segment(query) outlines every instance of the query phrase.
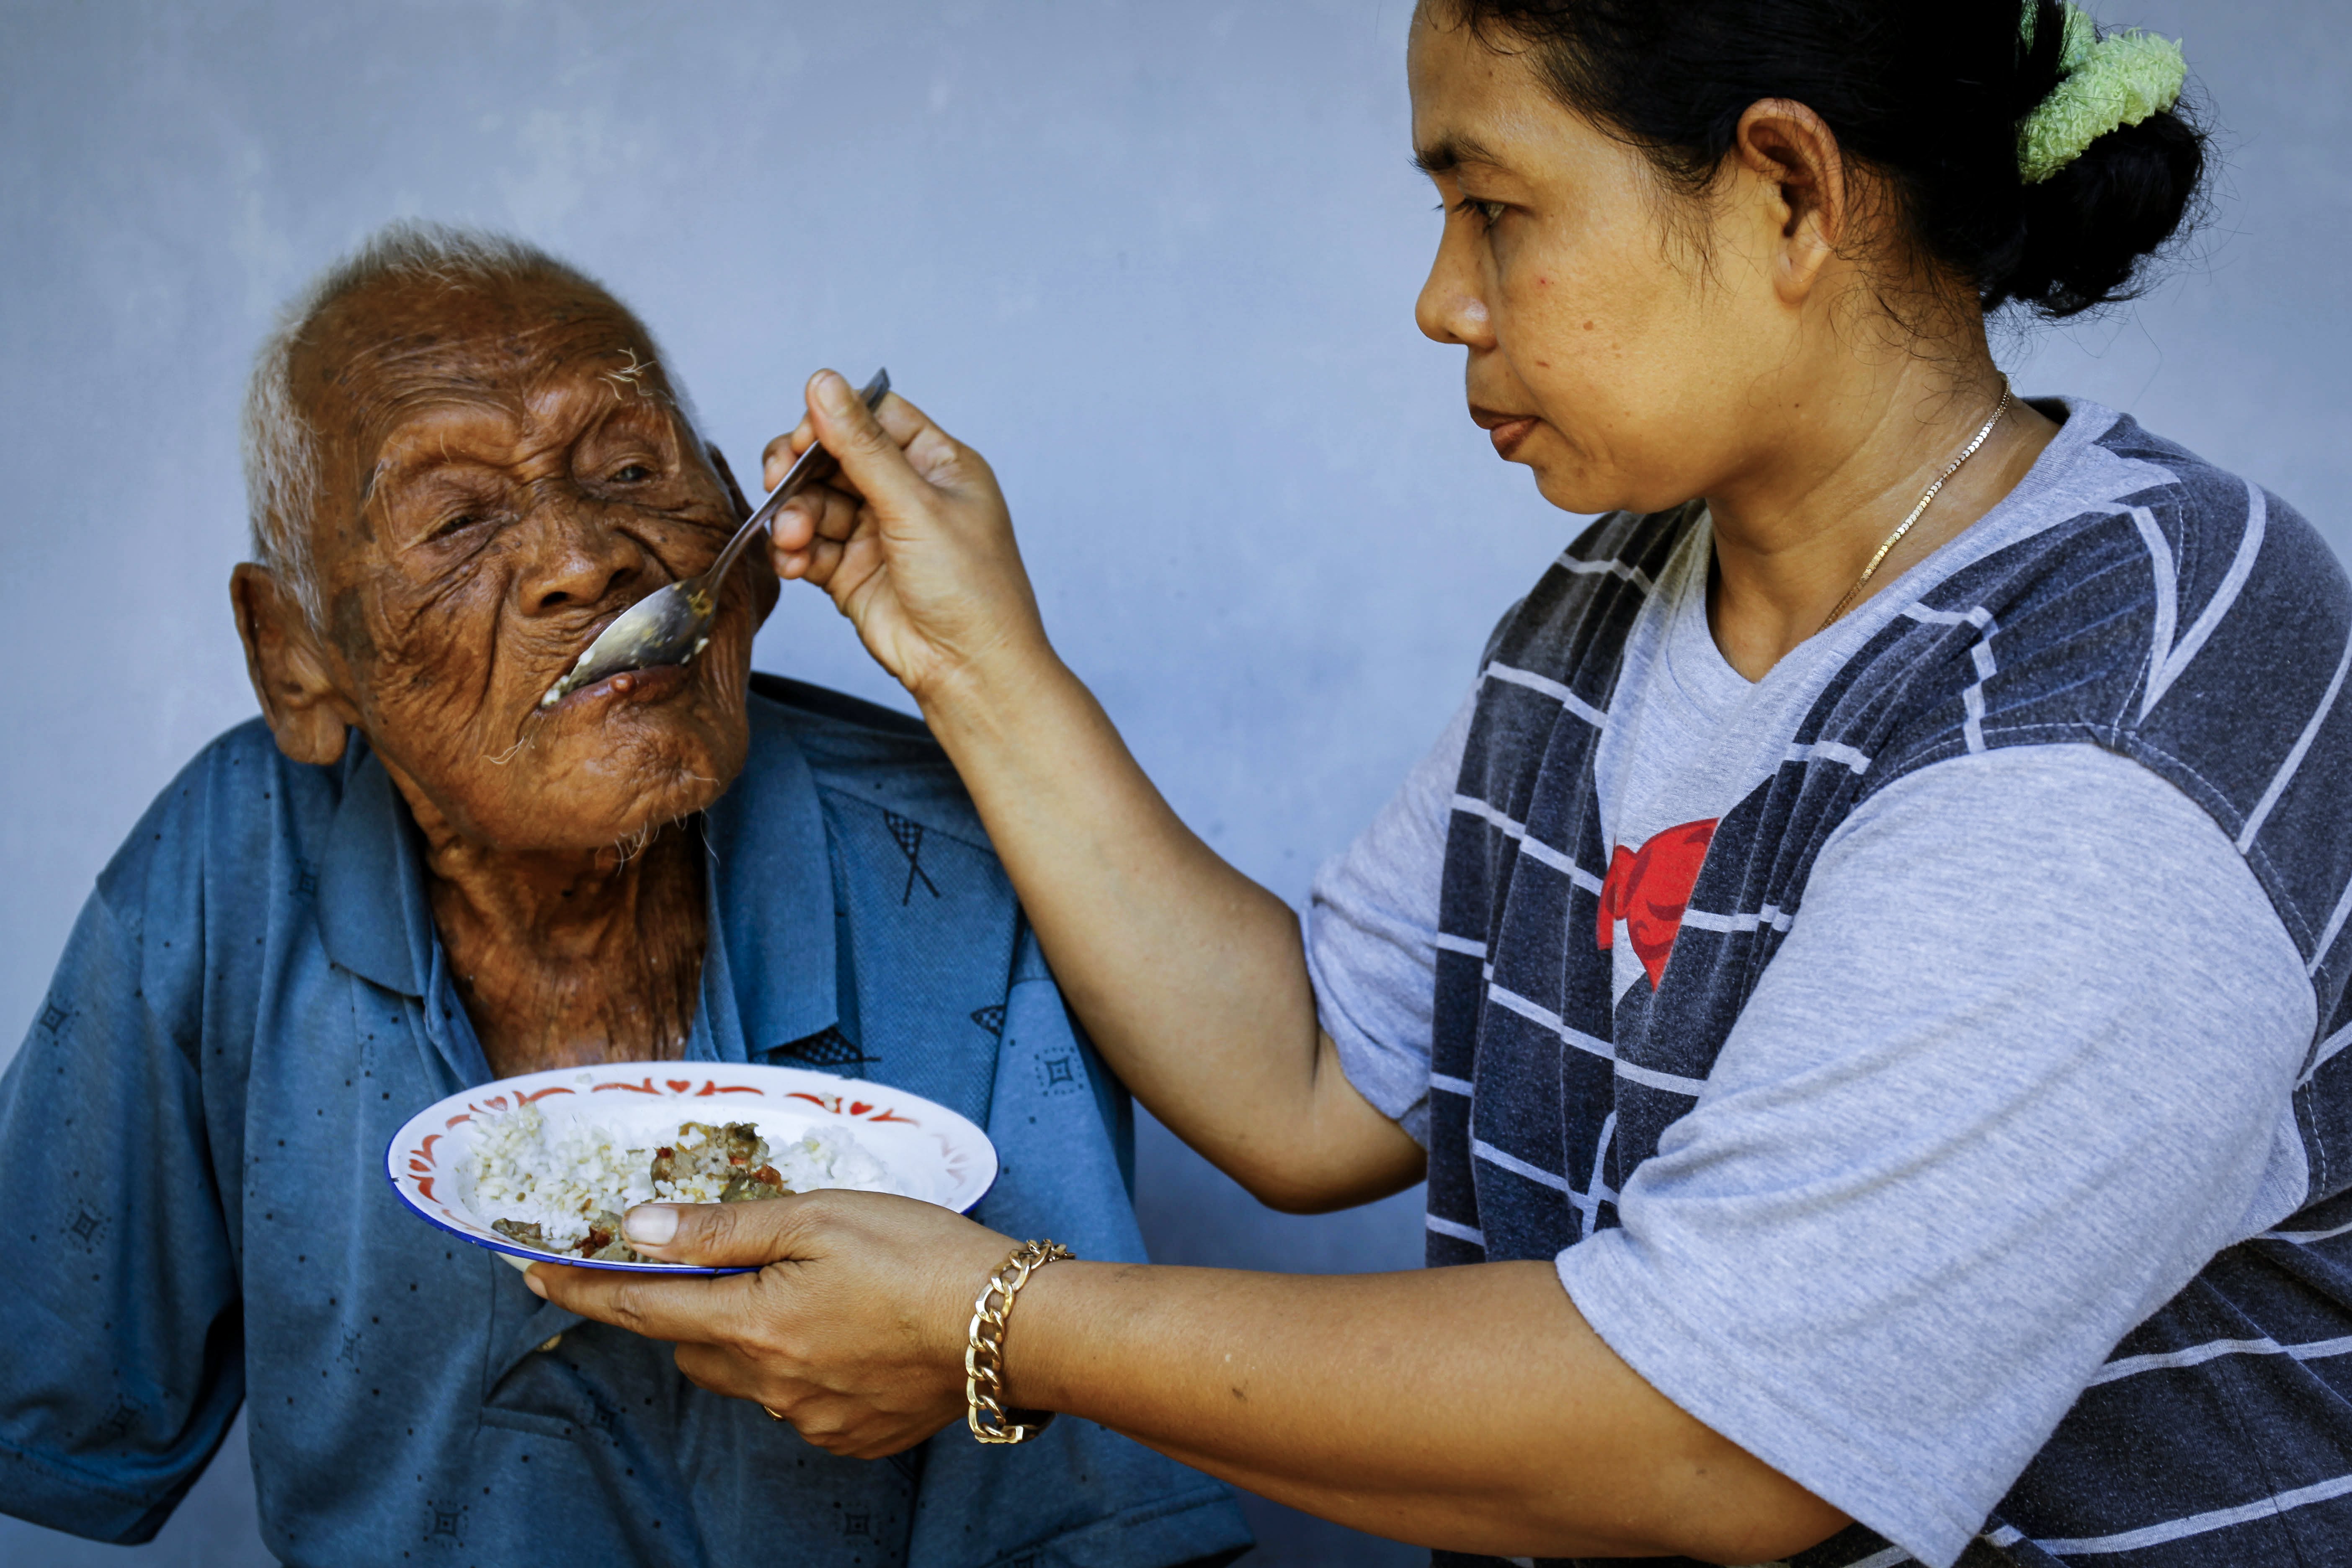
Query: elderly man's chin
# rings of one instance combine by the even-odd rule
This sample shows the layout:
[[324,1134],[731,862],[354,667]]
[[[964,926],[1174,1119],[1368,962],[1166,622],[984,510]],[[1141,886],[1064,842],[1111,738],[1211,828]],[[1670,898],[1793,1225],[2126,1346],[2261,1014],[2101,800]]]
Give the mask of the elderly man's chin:
[[650,829],[699,812],[716,801],[744,766],[749,742],[745,698],[749,658],[728,658],[716,642],[705,657],[687,665],[632,672],[575,693],[539,714],[516,761],[531,760],[530,785],[552,821],[531,836],[560,835],[566,848],[633,842]]
[[[569,852],[640,846],[650,832],[701,811],[716,801],[742,769],[748,750],[748,649],[724,647],[725,637],[689,665],[635,672],[578,691],[543,710],[531,693],[524,714],[490,721],[485,743],[437,757],[415,757],[381,746],[423,817],[438,815],[458,837],[501,853]],[[520,738],[502,747],[495,742],[509,733]]]

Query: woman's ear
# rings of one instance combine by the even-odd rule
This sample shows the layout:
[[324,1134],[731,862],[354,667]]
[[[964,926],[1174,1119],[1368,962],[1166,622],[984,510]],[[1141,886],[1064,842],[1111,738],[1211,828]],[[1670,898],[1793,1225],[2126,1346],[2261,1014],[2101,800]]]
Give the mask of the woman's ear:
[[247,562],[234,568],[230,586],[235,619],[245,650],[249,678],[280,751],[294,762],[323,765],[339,762],[345,749],[347,730],[354,717],[330,675],[326,659],[308,620],[266,567]]
[[1809,297],[1830,261],[1837,256],[1853,215],[1847,174],[1836,137],[1825,121],[1807,106],[1790,100],[1767,99],[1752,103],[1741,116],[1733,156],[1749,178],[1751,190],[1778,235],[1770,254],[1772,286],[1786,303],[1801,304]]

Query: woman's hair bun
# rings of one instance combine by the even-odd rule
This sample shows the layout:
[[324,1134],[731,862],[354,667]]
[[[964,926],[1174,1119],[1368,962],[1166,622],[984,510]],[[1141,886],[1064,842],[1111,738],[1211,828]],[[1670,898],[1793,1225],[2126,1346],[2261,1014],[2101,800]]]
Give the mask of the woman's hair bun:
[[2012,299],[2055,317],[2069,316],[2134,295],[2142,275],[2141,262],[2179,235],[2199,200],[2205,163],[2205,135],[2188,118],[2173,110],[2163,110],[2095,138],[2082,153],[2045,181],[2024,186],[2018,241],[1999,274],[1980,280],[1989,308]]
[[2030,184],[2021,171],[2021,125],[2068,75],[2061,66],[2069,18],[2059,0],[1449,0],[1454,16],[1499,46],[1529,51],[1537,71],[1562,103],[1627,137],[1673,185],[1701,192],[1716,178],[1748,106],[1768,97],[1798,100],[1823,117],[1847,153],[1883,178],[1901,222],[1920,252],[1972,286],[1988,310],[2011,301],[2062,318],[2134,295],[2147,281],[2144,260],[2177,237],[2199,208],[2206,135],[2179,103],[2096,137],[2053,174]]
[[[1988,307],[2013,298],[2051,315],[2073,315],[2132,295],[2140,278],[2140,262],[2177,235],[2194,212],[2204,178],[2204,132],[2173,102],[2142,119],[2097,136],[2042,181],[2026,180],[2016,240],[2001,252],[2000,270],[1983,279]],[[2054,0],[2034,0],[2021,64],[2021,89],[2041,104],[2063,78],[2056,46],[2071,22],[2087,29],[2089,21]]]

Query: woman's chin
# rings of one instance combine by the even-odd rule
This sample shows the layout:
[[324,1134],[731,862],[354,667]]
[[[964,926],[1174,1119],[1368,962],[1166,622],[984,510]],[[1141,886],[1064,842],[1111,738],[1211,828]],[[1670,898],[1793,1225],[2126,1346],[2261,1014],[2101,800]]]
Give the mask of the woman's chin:
[[1605,479],[1573,462],[1561,461],[1550,463],[1530,462],[1538,492],[1549,503],[1566,512],[1591,515],[1627,509],[1623,495]]

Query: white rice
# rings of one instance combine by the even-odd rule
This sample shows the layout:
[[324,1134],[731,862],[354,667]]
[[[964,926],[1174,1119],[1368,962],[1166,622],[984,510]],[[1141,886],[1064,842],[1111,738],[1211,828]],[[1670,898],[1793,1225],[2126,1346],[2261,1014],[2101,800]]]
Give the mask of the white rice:
[[[620,1215],[635,1205],[656,1202],[717,1202],[728,1178],[708,1174],[656,1183],[650,1175],[654,1146],[626,1147],[607,1129],[589,1123],[551,1124],[534,1103],[526,1105],[476,1123],[473,1209],[484,1218],[539,1225],[549,1244],[561,1251],[576,1246],[589,1234],[591,1217],[600,1213]],[[803,1192],[824,1188],[899,1192],[882,1163],[844,1129],[818,1126],[794,1141],[770,1146],[769,1160],[790,1190]],[[683,1151],[699,1146],[702,1134],[682,1131],[666,1142]]]

